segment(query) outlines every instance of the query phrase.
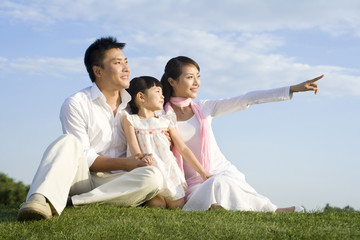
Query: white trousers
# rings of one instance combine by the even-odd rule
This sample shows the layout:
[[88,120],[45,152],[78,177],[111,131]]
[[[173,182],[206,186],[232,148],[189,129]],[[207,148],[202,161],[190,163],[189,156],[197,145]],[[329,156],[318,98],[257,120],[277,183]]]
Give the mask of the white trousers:
[[32,183],[28,194],[27,199],[34,193],[39,193],[45,196],[50,203],[55,214],[60,215],[66,205],[68,196],[72,196],[71,198],[74,205],[80,205],[92,203],[105,203],[123,206],[133,207],[141,204],[157,195],[163,184],[163,178],[160,172],[157,168],[150,166],[137,168],[129,172],[111,173],[96,173],[90,172],[80,141],[74,135],[66,134],[60,137],[51,144],[46,150]]

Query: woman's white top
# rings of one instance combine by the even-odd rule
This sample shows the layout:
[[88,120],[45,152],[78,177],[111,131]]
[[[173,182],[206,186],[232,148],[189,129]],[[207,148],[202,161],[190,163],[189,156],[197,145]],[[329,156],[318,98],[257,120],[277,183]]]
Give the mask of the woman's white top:
[[[210,156],[211,166],[210,173],[215,175],[203,183],[202,183],[200,175],[184,160],[184,167],[185,177],[189,185],[187,193],[187,201],[183,209],[188,210],[207,210],[212,204],[221,205],[224,209],[255,211],[275,211],[276,207],[266,198],[257,193],[250,185],[246,183],[244,174],[237,170],[236,167],[229,162],[221,152],[216,142],[211,126],[210,128]],[[276,89],[260,91],[254,91],[237,97],[215,100],[204,100],[197,102],[210,124],[211,125],[212,118],[220,115],[247,109],[250,105],[278,101],[288,100],[292,98],[289,87],[284,87]],[[185,143],[193,152],[199,160],[201,156],[200,139],[200,125],[195,115],[187,121],[177,121],[179,131]]]

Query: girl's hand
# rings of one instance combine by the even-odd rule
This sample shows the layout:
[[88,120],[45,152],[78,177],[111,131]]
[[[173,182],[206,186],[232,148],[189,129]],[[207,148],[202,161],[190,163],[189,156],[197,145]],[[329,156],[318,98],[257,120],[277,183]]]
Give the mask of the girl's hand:
[[153,164],[154,159],[152,156],[152,154],[143,154],[139,153],[135,155],[133,155],[127,158],[130,161],[127,161],[127,165],[128,165],[126,170],[130,171],[134,169],[139,167],[150,166]]
[[323,78],[324,75],[322,75],[318,77],[301,83],[296,85],[290,86],[290,93],[296,92],[313,91],[314,91],[316,95],[318,90],[318,86],[315,82],[322,78]]
[[213,175],[207,172],[202,173],[200,174],[201,178],[205,181],[209,178],[213,176]]
[[143,161],[146,165],[147,166],[151,166],[153,164],[154,160],[154,157],[153,159],[152,154],[144,154],[142,158],[141,157],[141,161]]

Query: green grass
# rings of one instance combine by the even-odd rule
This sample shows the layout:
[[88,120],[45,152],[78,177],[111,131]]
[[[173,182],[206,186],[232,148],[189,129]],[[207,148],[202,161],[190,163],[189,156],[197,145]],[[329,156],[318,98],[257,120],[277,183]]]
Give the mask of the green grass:
[[188,212],[180,210],[166,210],[143,208],[124,208],[102,205],[90,205],[77,208],[66,208],[61,216],[47,220],[27,222],[16,222],[16,216],[18,210],[17,206],[10,206],[0,205],[0,239],[132,239],[256,239],[360,239],[360,211],[339,211],[331,210],[322,212],[300,213],[263,213],[217,210],[218,211]]

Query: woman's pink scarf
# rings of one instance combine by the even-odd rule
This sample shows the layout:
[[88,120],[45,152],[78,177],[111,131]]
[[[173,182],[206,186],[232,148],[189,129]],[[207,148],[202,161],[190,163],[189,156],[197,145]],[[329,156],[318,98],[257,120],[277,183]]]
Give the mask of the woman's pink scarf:
[[[191,98],[171,97],[169,101],[165,106],[165,111],[167,112],[170,110],[174,111],[170,103],[171,103],[179,107],[185,107],[190,105],[192,109],[200,124],[201,134],[201,159],[199,159],[200,164],[204,167],[205,171],[209,172],[210,170],[210,127],[209,123],[200,108],[199,105],[194,102]],[[183,167],[183,161],[182,157],[174,145],[172,150],[175,157],[177,158],[180,169],[184,172]]]

